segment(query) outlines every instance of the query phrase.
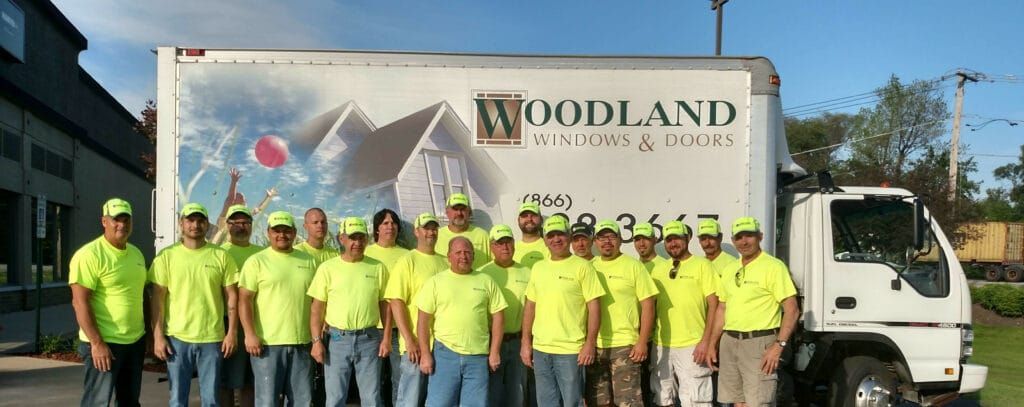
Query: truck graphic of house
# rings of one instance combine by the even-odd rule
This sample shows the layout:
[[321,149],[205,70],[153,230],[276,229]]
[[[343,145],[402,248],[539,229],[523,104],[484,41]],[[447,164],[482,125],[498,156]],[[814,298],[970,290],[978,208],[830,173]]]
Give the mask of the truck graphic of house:
[[481,227],[489,227],[493,224],[503,222],[499,198],[507,182],[504,174],[485,151],[471,146],[471,132],[446,101],[442,101],[411,114],[375,130],[359,145],[344,168],[342,179],[348,193],[376,200],[375,208],[390,207],[404,219],[411,219],[421,212],[432,212],[443,218],[446,198],[453,193],[466,193],[470,198],[473,209],[473,223]]

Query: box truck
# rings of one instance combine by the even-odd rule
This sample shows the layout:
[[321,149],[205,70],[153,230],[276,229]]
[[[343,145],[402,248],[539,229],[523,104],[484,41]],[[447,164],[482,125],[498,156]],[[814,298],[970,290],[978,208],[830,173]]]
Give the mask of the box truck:
[[424,211],[444,216],[445,197],[455,192],[469,195],[476,225],[515,224],[520,202],[538,201],[547,217],[561,212],[577,223],[613,219],[622,225],[624,241],[631,242],[631,227],[642,221],[659,225],[677,219],[694,226],[700,218],[714,218],[726,225],[739,216],[754,216],[765,224],[763,248],[789,263],[802,311],[789,371],[800,399],[825,392],[835,405],[938,404],[983,387],[988,368],[968,363],[972,350],[971,304],[966,280],[952,246],[917,194],[899,188],[835,187],[823,173],[814,187],[798,187],[805,171],[791,161],[784,133],[779,77],[770,61],[760,57],[681,57],[482,55],[400,52],[203,49],[166,47],[158,48],[158,155],[153,207],[157,249],[177,241],[177,210],[188,201],[208,206],[212,217],[232,202],[257,207],[254,230],[265,230],[267,212],[285,209],[300,217],[308,207],[322,207],[331,218],[370,215],[388,207],[407,220]]
[[1004,279],[1009,282],[1019,282],[1024,281],[1024,223],[1010,222],[980,222],[962,225],[959,229],[957,234],[956,255],[960,261],[984,270],[986,280],[995,282]]

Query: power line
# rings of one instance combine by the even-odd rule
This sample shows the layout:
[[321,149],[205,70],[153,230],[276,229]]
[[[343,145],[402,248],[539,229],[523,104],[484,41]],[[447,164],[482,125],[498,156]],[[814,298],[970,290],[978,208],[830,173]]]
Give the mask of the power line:
[[[785,116],[790,117],[794,117],[842,109],[862,105],[876,103],[884,99],[885,94],[879,95],[877,93],[872,96],[863,96],[847,100],[843,102],[836,102],[831,104],[816,106],[811,108],[799,109],[796,111],[789,111],[783,110]],[[929,86],[906,94],[913,95],[938,91],[945,88],[952,88],[954,85],[941,86],[940,82],[936,82]],[[858,100],[869,99],[864,101]]]
[[826,146],[803,151],[795,153],[791,153],[791,157],[795,156],[828,149],[841,146],[845,144],[850,144],[872,139],[891,135],[901,131],[948,121],[950,119],[941,119],[893,130],[888,132],[845,141],[838,143]]
[[[817,108],[824,104],[830,104],[834,102],[848,102],[854,99],[863,99],[866,97],[876,97],[880,90],[885,88],[881,88],[848,96],[836,98],[795,106],[784,108],[783,111],[808,110],[805,108],[813,107]],[[942,75],[944,76],[921,81],[933,85],[941,82],[955,75]]]

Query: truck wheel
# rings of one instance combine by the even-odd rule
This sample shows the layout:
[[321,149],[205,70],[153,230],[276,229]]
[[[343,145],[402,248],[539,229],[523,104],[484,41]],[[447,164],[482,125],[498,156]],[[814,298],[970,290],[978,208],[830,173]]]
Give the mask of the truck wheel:
[[870,407],[895,405],[898,397],[895,375],[886,368],[882,362],[872,357],[864,356],[854,356],[845,359],[835,372],[829,387],[828,405],[844,407]]
[[1002,271],[1000,266],[988,266],[985,270],[985,280],[992,282],[999,282],[1002,278]]
[[1006,281],[1011,282],[1021,282],[1024,278],[1024,266],[1018,265],[1010,265],[1005,268],[1004,273]]

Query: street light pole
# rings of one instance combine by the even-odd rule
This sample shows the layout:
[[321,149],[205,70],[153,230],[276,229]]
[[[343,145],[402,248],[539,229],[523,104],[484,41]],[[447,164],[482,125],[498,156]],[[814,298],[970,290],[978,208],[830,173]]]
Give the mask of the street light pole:
[[721,56],[722,32],[723,16],[724,4],[730,0],[711,0],[711,9],[717,11],[716,24],[716,39],[715,56]]

